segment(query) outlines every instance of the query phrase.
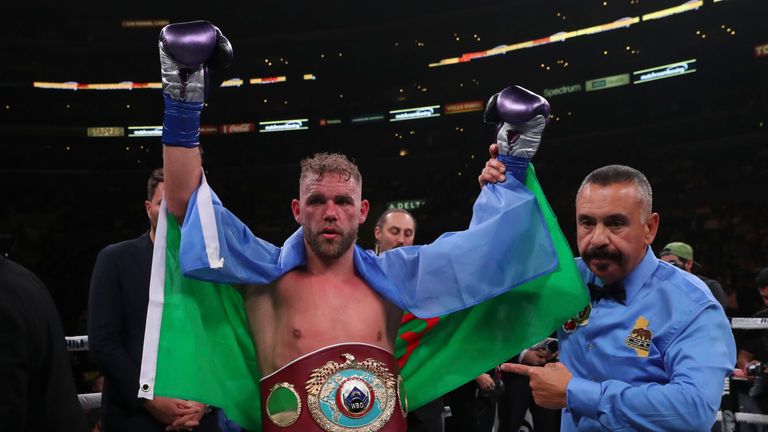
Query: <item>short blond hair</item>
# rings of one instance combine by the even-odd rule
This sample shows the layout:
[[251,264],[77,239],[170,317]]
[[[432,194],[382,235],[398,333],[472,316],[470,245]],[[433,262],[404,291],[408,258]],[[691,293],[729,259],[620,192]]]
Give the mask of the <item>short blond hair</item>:
[[337,153],[318,153],[301,161],[301,165],[300,186],[305,180],[309,180],[311,176],[316,176],[311,180],[320,181],[328,173],[336,173],[345,181],[353,180],[358,185],[362,187],[362,177],[357,166],[349,159],[345,155]]

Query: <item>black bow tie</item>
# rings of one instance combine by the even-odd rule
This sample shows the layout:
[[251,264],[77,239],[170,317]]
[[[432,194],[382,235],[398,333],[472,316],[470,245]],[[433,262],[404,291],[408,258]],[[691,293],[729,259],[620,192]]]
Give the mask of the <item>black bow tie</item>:
[[592,302],[596,302],[603,298],[608,299],[612,299],[623,304],[626,299],[626,292],[624,286],[619,282],[602,286],[591,283],[586,283],[589,289]]

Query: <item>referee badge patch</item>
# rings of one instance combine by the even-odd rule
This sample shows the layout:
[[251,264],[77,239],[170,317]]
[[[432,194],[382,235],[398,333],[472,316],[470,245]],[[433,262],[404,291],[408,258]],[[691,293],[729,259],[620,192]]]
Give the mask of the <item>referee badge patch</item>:
[[630,333],[625,340],[625,344],[630,348],[634,349],[639,357],[647,357],[650,351],[651,341],[653,333],[648,327],[649,323],[645,317],[640,316],[636,321],[634,326]]

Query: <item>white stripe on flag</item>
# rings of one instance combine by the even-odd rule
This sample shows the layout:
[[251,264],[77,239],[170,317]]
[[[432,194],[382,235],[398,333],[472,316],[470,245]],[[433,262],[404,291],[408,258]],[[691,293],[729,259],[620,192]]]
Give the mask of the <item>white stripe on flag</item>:
[[167,212],[165,196],[163,196],[155,234],[149,292],[149,298],[146,323],[138,394],[140,398],[152,399],[154,395],[154,387],[156,375],[157,359],[164,300],[166,264]]
[[201,182],[197,192],[197,208],[200,218],[203,236],[210,268],[215,269],[223,267],[224,261],[220,254],[220,247],[216,222],[213,207],[211,191],[203,171]]

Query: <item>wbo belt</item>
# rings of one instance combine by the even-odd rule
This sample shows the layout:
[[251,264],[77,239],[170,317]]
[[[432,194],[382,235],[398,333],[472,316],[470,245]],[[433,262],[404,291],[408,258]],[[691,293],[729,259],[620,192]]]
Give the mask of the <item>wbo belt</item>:
[[406,432],[407,402],[403,387],[402,379],[397,373],[394,356],[386,350],[367,344],[352,343],[333,345],[307,354],[289,363],[277,371],[260,380],[262,422],[263,432],[273,432],[293,430],[305,432],[321,431],[332,432]]

